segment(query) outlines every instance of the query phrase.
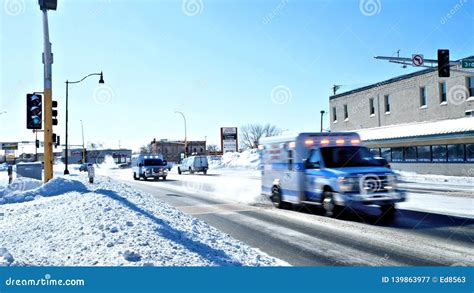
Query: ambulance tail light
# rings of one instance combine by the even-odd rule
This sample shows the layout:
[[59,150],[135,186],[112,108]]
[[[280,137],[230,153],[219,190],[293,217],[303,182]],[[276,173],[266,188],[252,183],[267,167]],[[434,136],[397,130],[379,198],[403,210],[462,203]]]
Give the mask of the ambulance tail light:
[[344,139],[337,139],[336,142],[337,145],[341,145],[345,143]]
[[352,145],[356,145],[360,144],[360,140],[358,139],[352,139],[351,142]]
[[329,143],[329,139],[322,139],[320,142],[321,145],[328,145]]

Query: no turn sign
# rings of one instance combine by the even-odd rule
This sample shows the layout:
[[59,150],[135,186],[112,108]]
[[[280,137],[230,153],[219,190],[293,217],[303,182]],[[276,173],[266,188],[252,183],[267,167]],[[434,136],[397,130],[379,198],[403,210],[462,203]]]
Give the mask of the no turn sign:
[[423,66],[424,62],[424,58],[422,54],[413,54],[412,57],[412,61],[413,65],[419,67],[419,66]]

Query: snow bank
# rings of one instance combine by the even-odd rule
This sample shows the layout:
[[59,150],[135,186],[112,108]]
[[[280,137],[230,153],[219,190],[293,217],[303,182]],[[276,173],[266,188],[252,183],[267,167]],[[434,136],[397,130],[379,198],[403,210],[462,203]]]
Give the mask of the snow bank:
[[286,265],[286,263],[271,257],[236,240],[201,221],[183,213],[148,194],[137,191],[128,185],[104,176],[97,176],[95,185],[88,184],[84,173],[71,178],[57,178],[41,187],[17,194],[18,199],[33,195],[35,200],[25,202],[0,205],[0,212],[3,216],[0,227],[0,265],[79,266],[149,266],[247,266]]
[[243,152],[242,153],[232,152],[225,153],[220,160],[209,160],[210,165],[209,168],[212,169],[226,168],[249,169],[258,169],[259,165],[259,155],[256,149],[251,149]]
[[457,186],[461,185],[470,186],[474,186],[474,177],[456,176],[437,175],[427,174],[420,174],[413,172],[397,171],[400,175],[402,180],[407,182],[418,183],[438,184],[447,185],[453,185]]
[[73,180],[62,177],[57,177],[53,179],[46,184],[43,185],[41,181],[28,178],[18,177],[9,185],[0,190],[0,204],[15,203],[30,201],[37,197],[46,196],[56,196],[71,191],[86,192],[87,188],[80,182],[76,180]]

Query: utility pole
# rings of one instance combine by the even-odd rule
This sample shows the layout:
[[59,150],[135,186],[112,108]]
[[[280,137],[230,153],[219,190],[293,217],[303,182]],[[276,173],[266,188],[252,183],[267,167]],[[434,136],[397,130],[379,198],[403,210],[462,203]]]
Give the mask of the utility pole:
[[85,161],[85,149],[84,132],[83,122],[84,121],[80,120],[81,124],[82,138],[82,162],[84,165]]
[[53,164],[52,125],[52,62],[53,64],[51,45],[49,38],[49,32],[47,10],[45,7],[43,10],[43,24],[44,46],[43,60],[44,66],[44,141],[44,182],[46,183],[53,178]]

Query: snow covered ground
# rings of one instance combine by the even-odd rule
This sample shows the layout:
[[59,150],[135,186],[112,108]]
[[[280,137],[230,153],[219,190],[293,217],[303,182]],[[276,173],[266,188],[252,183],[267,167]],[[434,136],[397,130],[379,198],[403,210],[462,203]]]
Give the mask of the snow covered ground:
[[44,185],[37,181],[29,179],[15,180],[15,190],[3,188],[0,192],[0,256],[0,265],[88,266],[92,265],[107,266],[228,266],[251,266],[286,265],[286,263],[271,257],[234,239],[199,220],[187,215],[147,194],[136,191],[128,185],[104,176],[97,176],[95,184],[89,185],[85,174],[75,174],[56,178]]

